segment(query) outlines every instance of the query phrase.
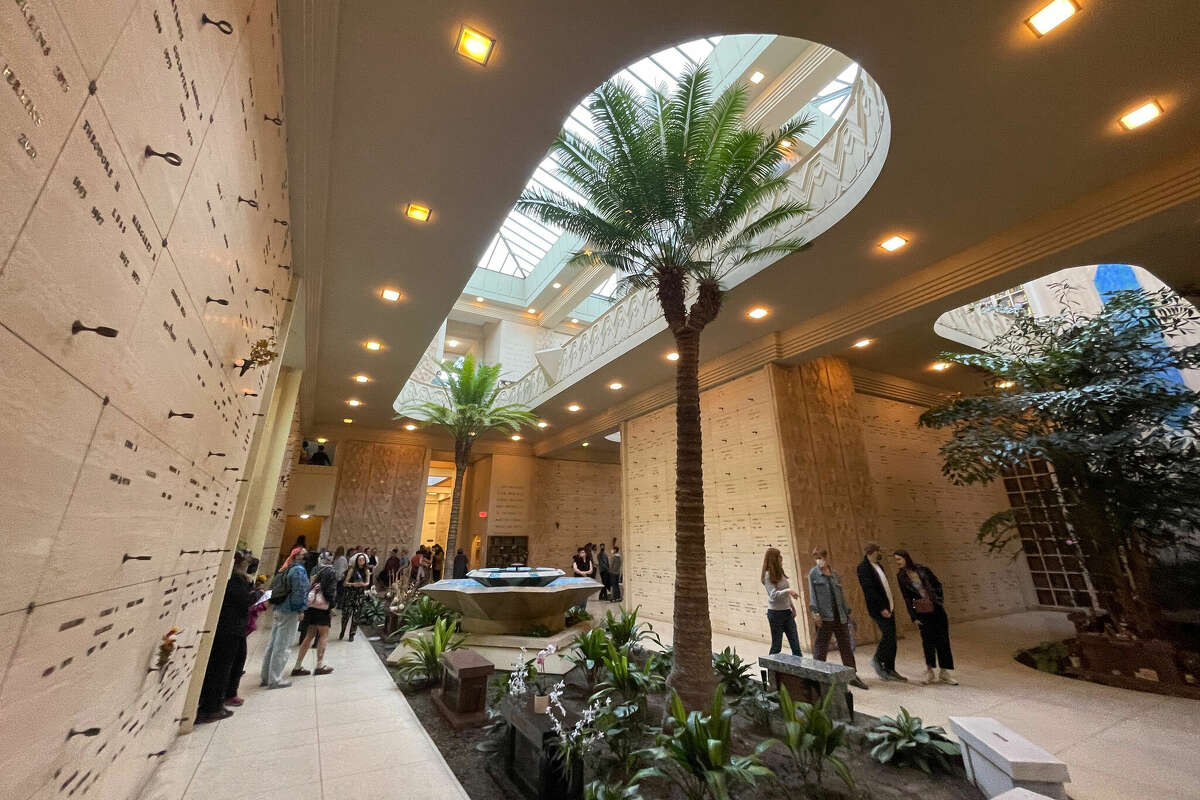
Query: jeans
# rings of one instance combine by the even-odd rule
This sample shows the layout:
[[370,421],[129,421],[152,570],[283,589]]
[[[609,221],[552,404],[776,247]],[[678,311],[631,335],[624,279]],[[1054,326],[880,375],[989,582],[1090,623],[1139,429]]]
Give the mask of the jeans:
[[917,614],[916,617],[919,627],[926,665],[931,669],[940,668],[950,670],[954,668],[953,657],[950,646],[948,626],[948,618],[943,607],[935,604],[934,611],[928,614]]
[[823,620],[819,623],[813,649],[813,659],[820,661],[826,661],[830,637],[836,636],[840,656],[843,665],[856,668],[854,653],[847,624],[843,621]]
[[781,652],[782,638],[786,635],[792,655],[802,656],[795,619],[791,609],[768,609],[767,614],[771,636],[771,646],[768,654],[775,654]]
[[872,619],[880,630],[881,636],[875,652],[874,660],[884,672],[895,672],[895,660],[897,649],[896,627],[894,613],[892,617],[873,616]]
[[288,660],[288,651],[298,623],[300,611],[287,611],[280,607],[275,607],[273,614],[273,619],[269,642],[263,660],[261,671],[261,683],[268,686],[278,684],[282,679]]

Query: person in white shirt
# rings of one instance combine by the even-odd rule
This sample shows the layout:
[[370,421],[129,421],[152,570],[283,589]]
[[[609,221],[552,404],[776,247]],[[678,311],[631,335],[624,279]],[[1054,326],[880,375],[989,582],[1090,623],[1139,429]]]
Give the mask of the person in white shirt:
[[895,670],[895,660],[897,649],[896,629],[893,598],[888,578],[881,565],[884,552],[877,542],[867,542],[864,549],[864,558],[857,568],[857,576],[864,595],[867,611],[879,629],[881,636],[871,664],[879,678],[886,681],[906,681],[907,679]]

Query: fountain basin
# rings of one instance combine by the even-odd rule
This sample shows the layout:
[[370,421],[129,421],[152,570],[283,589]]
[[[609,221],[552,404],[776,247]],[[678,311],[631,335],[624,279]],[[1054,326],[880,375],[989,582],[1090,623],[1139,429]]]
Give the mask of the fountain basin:
[[[461,613],[461,628],[468,633],[521,635],[536,627],[543,627],[553,633],[561,632],[565,625],[564,612],[603,588],[600,583],[589,578],[569,577],[555,577],[544,585],[538,585],[551,571],[563,575],[559,570],[538,569],[521,571],[477,570],[473,572],[488,573],[485,578],[501,585],[485,585],[477,576],[460,579],[446,579],[424,586],[421,591],[446,606]],[[535,585],[522,585],[532,581]]]

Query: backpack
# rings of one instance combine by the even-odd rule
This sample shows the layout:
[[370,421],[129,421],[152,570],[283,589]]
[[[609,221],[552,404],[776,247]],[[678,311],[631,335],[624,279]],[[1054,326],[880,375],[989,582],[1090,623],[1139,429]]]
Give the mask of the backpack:
[[290,582],[288,579],[289,565],[288,569],[284,569],[277,572],[273,578],[270,587],[271,595],[269,599],[269,603],[276,606],[281,605],[287,600],[290,593]]

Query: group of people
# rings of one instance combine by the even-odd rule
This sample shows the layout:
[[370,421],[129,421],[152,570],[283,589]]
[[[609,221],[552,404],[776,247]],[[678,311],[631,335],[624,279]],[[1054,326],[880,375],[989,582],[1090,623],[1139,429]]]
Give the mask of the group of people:
[[[600,582],[603,587],[599,596],[600,601],[620,602],[622,596],[622,558],[619,547],[614,543],[611,555],[606,551],[606,545],[602,543],[597,548],[590,542],[578,548],[577,553],[573,558],[573,574],[577,577],[587,577]],[[586,598],[580,606],[586,608]]]
[[[923,683],[959,684],[953,675],[954,664],[942,584],[928,566],[914,562],[907,550],[897,549],[892,554],[896,569],[896,580],[905,610],[919,629],[926,666]],[[818,547],[811,551],[815,564],[808,573],[809,607],[816,629],[813,646],[813,659],[825,661],[831,639],[836,639],[843,665],[855,668],[852,612],[846,602],[840,576],[833,568],[826,550]],[[908,681],[895,667],[897,649],[896,626],[896,607],[888,575],[883,566],[884,552],[878,543],[868,542],[855,572],[867,605],[866,611],[880,631],[880,639],[872,660],[874,671],[883,681]],[[801,656],[794,601],[800,597],[784,571],[781,552],[776,548],[768,548],[764,558],[761,577],[768,599],[767,615],[771,636],[770,654],[780,653],[785,636],[793,655]],[[869,687],[857,676],[851,683],[864,690]]]

